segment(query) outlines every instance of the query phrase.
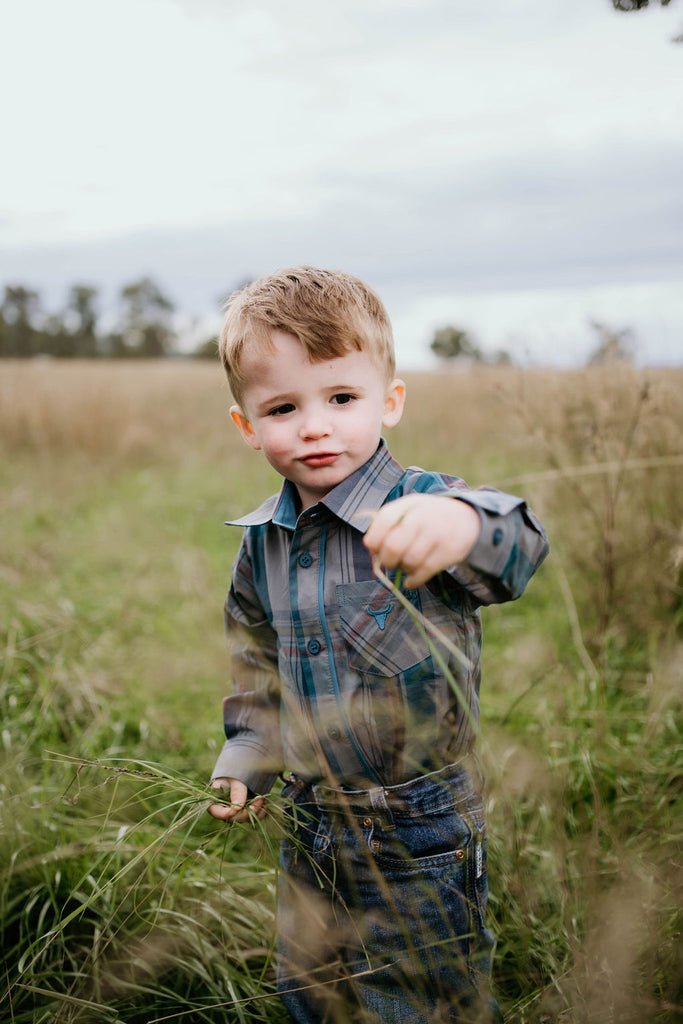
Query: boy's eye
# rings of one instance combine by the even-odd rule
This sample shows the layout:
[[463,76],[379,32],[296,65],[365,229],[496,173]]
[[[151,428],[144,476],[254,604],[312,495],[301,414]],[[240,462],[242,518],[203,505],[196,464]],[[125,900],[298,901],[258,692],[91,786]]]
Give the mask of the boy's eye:
[[290,403],[285,403],[274,408],[269,411],[268,415],[271,416],[285,415],[290,412],[294,410],[294,405]]
[[333,395],[332,402],[339,405],[344,405],[348,404],[354,400],[355,396],[349,393],[341,393]]

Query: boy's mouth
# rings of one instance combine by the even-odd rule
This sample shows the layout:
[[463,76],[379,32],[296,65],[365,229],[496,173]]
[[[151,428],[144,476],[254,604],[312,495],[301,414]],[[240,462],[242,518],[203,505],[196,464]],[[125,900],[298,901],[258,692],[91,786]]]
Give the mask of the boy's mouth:
[[338,457],[338,453],[328,452],[320,452],[305,456],[300,459],[305,465],[313,467],[321,467],[331,465]]

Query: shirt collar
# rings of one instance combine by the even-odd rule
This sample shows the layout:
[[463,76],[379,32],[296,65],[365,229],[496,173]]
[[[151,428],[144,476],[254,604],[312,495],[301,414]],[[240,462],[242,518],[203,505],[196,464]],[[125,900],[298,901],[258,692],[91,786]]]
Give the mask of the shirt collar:
[[372,522],[372,514],[381,507],[387,496],[403,475],[403,468],[391,455],[382,437],[376,451],[367,462],[333,489],[321,502],[297,516],[295,486],[285,479],[278,494],[272,496],[254,511],[237,519],[227,521],[226,525],[249,526],[263,525],[271,521],[275,524],[294,531],[299,519],[303,523],[308,517],[313,518],[317,509],[324,507],[351,526],[364,533]]

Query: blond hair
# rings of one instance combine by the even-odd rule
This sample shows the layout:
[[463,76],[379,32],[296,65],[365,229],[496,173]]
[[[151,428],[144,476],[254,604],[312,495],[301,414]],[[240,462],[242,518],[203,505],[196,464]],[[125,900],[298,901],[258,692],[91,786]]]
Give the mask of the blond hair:
[[231,295],[226,304],[226,316],[219,340],[219,352],[234,399],[241,404],[247,381],[241,369],[242,356],[246,346],[260,345],[272,348],[271,332],[277,329],[288,333],[300,340],[312,362],[340,357],[352,350],[368,352],[386,371],[388,380],[394,377],[395,367],[393,339],[390,321],[384,305],[374,291],[356,277],[340,271],[328,271],[306,266],[284,269],[259,279]]

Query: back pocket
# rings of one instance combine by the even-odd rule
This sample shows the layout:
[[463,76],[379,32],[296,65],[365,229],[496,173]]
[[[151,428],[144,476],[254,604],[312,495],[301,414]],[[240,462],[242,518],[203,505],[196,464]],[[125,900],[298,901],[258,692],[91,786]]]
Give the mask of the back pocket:
[[[336,587],[341,632],[347,647],[349,665],[361,673],[389,676],[402,674],[429,658],[429,649],[413,618],[393,594],[375,580],[350,584],[341,584]],[[420,609],[418,591],[409,591],[405,594],[418,613]]]

